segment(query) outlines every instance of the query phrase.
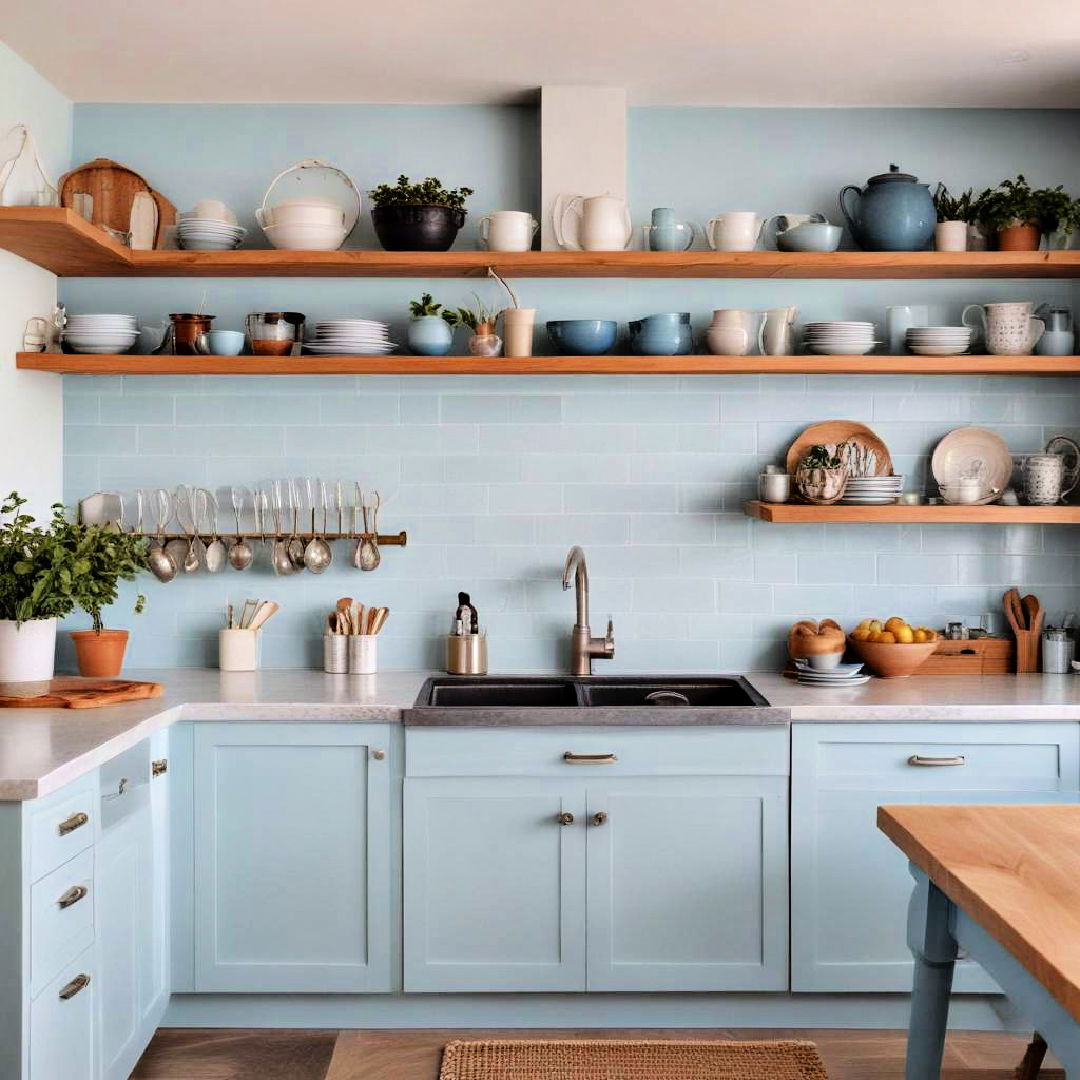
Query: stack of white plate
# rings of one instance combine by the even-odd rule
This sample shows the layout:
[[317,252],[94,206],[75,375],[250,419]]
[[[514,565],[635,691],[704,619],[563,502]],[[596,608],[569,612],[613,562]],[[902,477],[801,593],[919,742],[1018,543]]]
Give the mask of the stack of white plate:
[[972,343],[973,332],[969,327],[937,326],[909,328],[906,332],[905,342],[909,350],[915,354],[929,356],[941,356],[962,354],[968,350]]
[[197,210],[178,214],[177,239],[180,247],[189,250],[207,251],[222,250],[232,250],[238,247],[246,235],[246,229],[222,219],[199,216]]
[[849,477],[841,503],[851,505],[885,505],[895,503],[903,490],[904,476]]
[[870,676],[862,672],[863,664],[859,662],[853,663],[841,663],[829,670],[813,670],[805,659],[795,659],[794,663],[797,670],[797,680],[800,684],[816,686],[829,689],[841,689],[864,684],[870,680]]
[[102,355],[125,352],[133,346],[138,336],[138,329],[135,316],[126,314],[84,314],[67,316],[63,337],[64,343],[76,352]]
[[862,355],[871,351],[878,342],[874,341],[875,328],[873,323],[852,321],[833,321],[829,322],[809,322],[804,328],[803,341],[809,351],[820,354],[851,355]]
[[348,318],[316,322],[314,338],[304,344],[305,351],[316,354],[337,355],[376,355],[389,353],[398,346],[388,341],[388,325],[378,321]]

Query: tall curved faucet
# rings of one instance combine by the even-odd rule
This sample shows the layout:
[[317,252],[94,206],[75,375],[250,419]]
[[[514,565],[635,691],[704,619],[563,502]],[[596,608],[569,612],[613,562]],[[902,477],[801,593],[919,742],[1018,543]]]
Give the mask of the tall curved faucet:
[[589,623],[589,589],[587,565],[583,549],[575,544],[569,551],[564,565],[562,584],[564,590],[570,590],[572,575],[576,594],[576,620],[572,631],[571,650],[571,673],[575,675],[592,675],[592,658],[609,659],[614,656],[614,640],[613,621],[609,618],[606,635],[602,637],[593,637]]

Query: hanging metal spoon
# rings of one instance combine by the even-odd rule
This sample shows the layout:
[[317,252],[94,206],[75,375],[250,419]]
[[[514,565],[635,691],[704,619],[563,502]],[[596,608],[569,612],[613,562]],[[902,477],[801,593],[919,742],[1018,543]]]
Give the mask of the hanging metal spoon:
[[[312,480],[308,479],[307,484],[308,501],[311,507],[312,537],[304,550],[304,565],[311,572],[319,574],[325,571],[332,561],[333,555],[332,550],[326,540],[316,533],[316,512]],[[326,483],[318,479],[318,483],[322,521],[322,532],[326,531]]]
[[369,506],[365,501],[361,505],[364,531],[357,554],[357,564],[362,571],[374,571],[381,562],[381,556],[377,543],[377,521],[378,509],[381,502],[379,494],[375,491],[375,502],[372,508],[372,518],[369,520]]
[[[271,553],[271,561],[275,574],[282,575],[289,575],[296,572],[296,568],[289,556],[286,541],[283,537],[282,521],[283,509],[281,483],[276,481],[273,483],[275,536]],[[264,515],[264,527],[266,522]],[[264,511],[266,507],[264,502]]]
[[211,543],[205,548],[205,566],[209,573],[217,573],[224,569],[227,559],[228,553],[225,545],[218,533],[218,523],[219,507],[216,497],[211,491],[203,489],[204,503],[209,511],[212,537]]
[[[230,565],[236,570],[246,570],[251,564],[254,557],[254,550],[242,535],[241,516],[241,511],[244,489],[239,489],[239,495],[236,487],[230,487],[230,497],[234,512],[236,527],[236,540],[229,550],[228,560]],[[256,499],[253,509],[256,516],[256,532],[258,532],[258,507]]]
[[161,582],[169,582],[176,576],[177,570],[176,562],[166,548],[164,542],[164,533],[170,514],[170,501],[168,492],[163,489],[156,489],[153,494],[157,540],[151,547],[147,557],[152,574]]
[[291,515],[291,534],[287,544],[288,555],[294,567],[299,570],[304,568],[304,556],[305,546],[297,533],[298,514],[300,509],[300,492],[299,485],[290,480],[287,481],[289,498],[289,507]]

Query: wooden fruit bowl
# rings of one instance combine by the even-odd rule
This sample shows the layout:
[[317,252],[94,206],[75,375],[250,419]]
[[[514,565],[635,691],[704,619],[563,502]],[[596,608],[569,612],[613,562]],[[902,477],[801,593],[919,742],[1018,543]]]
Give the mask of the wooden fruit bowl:
[[937,649],[938,641],[922,643],[883,643],[857,640],[849,636],[847,640],[850,648],[866,665],[872,673],[882,678],[897,678],[909,676],[919,669],[923,664]]

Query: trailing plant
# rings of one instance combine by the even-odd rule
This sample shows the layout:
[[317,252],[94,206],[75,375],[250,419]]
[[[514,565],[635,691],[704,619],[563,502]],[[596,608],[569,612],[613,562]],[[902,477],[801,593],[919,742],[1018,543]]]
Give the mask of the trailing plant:
[[933,195],[933,200],[938,222],[955,221],[963,221],[967,223],[974,223],[977,219],[974,212],[978,200],[975,199],[973,189],[970,188],[956,196],[952,195],[944,184],[939,182],[938,186]]
[[480,326],[494,326],[501,312],[500,308],[486,306],[475,292],[473,294],[476,304],[475,310],[465,307],[459,308],[457,312],[460,322],[467,327],[475,334]]
[[450,308],[444,308],[442,304],[433,302],[433,296],[429,293],[424,293],[419,301],[410,301],[410,313],[415,318],[434,316],[440,317],[452,328],[457,326],[461,321],[457,312]]
[[[133,580],[138,571],[147,567],[147,540],[106,527],[68,522],[63,504],[52,504],[52,518],[47,528],[37,525],[34,518],[20,510],[28,502],[13,491],[0,505],[0,618],[19,622],[68,616],[77,606],[91,615],[95,631],[102,630],[101,610],[117,600],[119,580]],[[146,601],[141,594],[136,598],[135,613],[141,613]]]
[[450,190],[443,188],[441,180],[435,177],[427,177],[419,184],[411,184],[408,175],[401,174],[394,186],[383,184],[370,191],[369,195],[376,207],[383,207],[404,205],[425,206],[439,206],[463,211],[466,198],[474,193],[474,189],[466,187]]
[[990,228],[998,230],[1017,224],[1035,224],[1042,233],[1052,233],[1062,228],[1075,230],[1080,221],[1080,211],[1075,200],[1059,185],[1053,188],[1033,189],[1020,173],[1015,180],[1005,179],[995,189],[988,189],[981,194],[978,201],[979,219]]

